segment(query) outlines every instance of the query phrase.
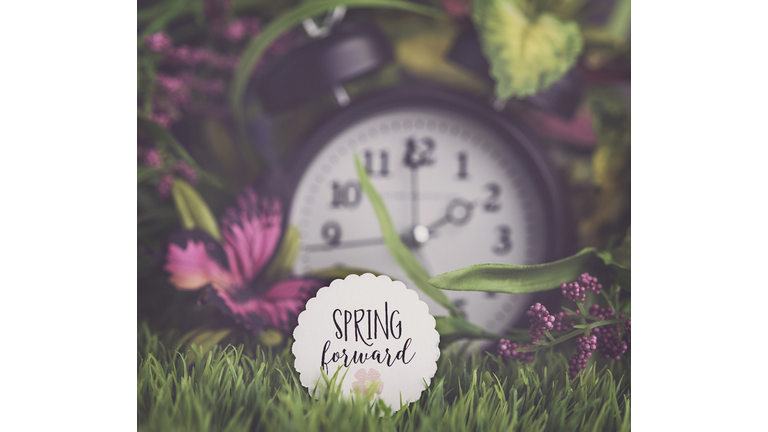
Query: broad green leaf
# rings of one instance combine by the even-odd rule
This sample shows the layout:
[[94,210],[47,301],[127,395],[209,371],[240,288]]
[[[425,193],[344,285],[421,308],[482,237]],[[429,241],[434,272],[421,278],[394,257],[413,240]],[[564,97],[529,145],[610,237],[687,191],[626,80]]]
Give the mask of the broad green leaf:
[[497,340],[505,337],[495,333],[488,332],[460,317],[440,316],[435,317],[436,323],[436,329],[440,335],[440,344],[444,347],[459,339],[493,339]]
[[450,301],[444,293],[427,283],[429,276],[427,272],[405,245],[394,227],[381,197],[373,187],[367,174],[356,155],[355,162],[358,176],[361,186],[371,202],[379,222],[384,242],[395,261],[406,274],[425,294],[450,311],[451,315],[455,317],[461,316],[460,312]]
[[483,51],[490,64],[490,73],[496,82],[495,94],[501,99],[529,96],[548,88],[562,77],[575,63],[583,47],[583,43],[578,24],[571,21],[564,21],[549,12],[523,11],[517,0],[474,0],[472,4],[472,18],[478,30]]
[[557,288],[563,283],[568,283],[577,279],[590,264],[599,263],[595,248],[585,248],[576,254],[561,260],[550,263],[535,265],[480,264],[441,274],[427,281],[433,286],[442,289],[460,291],[476,291],[510,293],[529,293],[543,291]]
[[286,279],[290,276],[292,268],[300,250],[300,232],[295,226],[291,225],[288,228],[283,238],[277,253],[270,264],[265,270],[264,275],[267,281],[276,281]]
[[305,2],[292,9],[286,11],[274,19],[256,36],[249,42],[243,52],[233,78],[229,93],[229,102],[236,119],[242,124],[243,116],[242,101],[253,70],[259,59],[272,42],[283,33],[289,29],[301,23],[304,19],[321,14],[338,6],[345,6],[349,8],[381,8],[398,9],[443,19],[449,19],[448,15],[439,9],[399,0],[319,0]]
[[186,229],[193,229],[198,228],[209,234],[217,240],[221,240],[221,237],[216,220],[206,203],[193,187],[183,180],[175,178],[172,189],[172,195],[182,223],[182,226]]

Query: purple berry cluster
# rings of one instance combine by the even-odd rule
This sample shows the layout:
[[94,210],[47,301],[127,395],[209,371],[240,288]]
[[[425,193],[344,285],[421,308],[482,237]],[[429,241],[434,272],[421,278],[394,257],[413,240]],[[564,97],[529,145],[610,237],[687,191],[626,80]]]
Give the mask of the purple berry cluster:
[[602,289],[602,285],[597,282],[597,278],[586,273],[582,273],[576,281],[567,284],[565,283],[561,284],[561,293],[567,298],[575,302],[584,302],[586,299],[586,290],[592,291],[599,295]]
[[573,320],[570,315],[564,312],[560,312],[553,315],[555,319],[552,330],[558,332],[564,332],[572,328],[574,324]]
[[571,379],[575,378],[582,369],[586,368],[587,362],[591,355],[591,351],[597,349],[597,337],[594,335],[587,336],[582,334],[576,341],[577,352],[571,359],[569,363],[569,372]]
[[[517,349],[521,347],[516,343],[512,343],[506,339],[500,339],[497,348],[497,352],[502,358],[504,360],[511,358],[522,361],[529,362],[533,360],[535,356],[535,352],[518,352]],[[533,344],[526,344],[525,347],[529,347]]]
[[[593,351],[598,350],[600,357],[618,360],[628,350],[629,334],[631,330],[631,319],[622,324],[602,325],[589,330],[589,336],[583,335],[576,339],[576,354],[572,356],[569,362],[569,375],[571,379],[575,378],[580,371],[584,370]],[[625,319],[623,314],[617,315],[611,307],[601,307],[598,303],[590,306],[585,317],[578,309],[574,313],[560,312],[551,314],[543,304],[537,303],[530,307],[526,314],[530,325],[529,334],[534,342],[543,340],[546,331],[551,331],[561,333],[565,333],[574,327],[575,321],[592,323],[598,320]],[[576,281],[561,285],[562,294],[567,298],[576,302],[584,302],[586,298],[585,291],[592,291],[596,294],[600,294],[603,287],[595,277],[583,272]],[[513,358],[530,362],[533,358],[535,353],[518,353],[520,346],[505,339],[501,339],[497,345],[496,352],[504,359]]]
[[[181,120],[185,113],[226,119],[230,114],[225,98],[226,82],[239,64],[240,56],[229,53],[242,51],[242,44],[262,31],[263,26],[259,18],[232,18],[234,11],[233,3],[228,0],[205,0],[203,7],[206,16],[207,32],[211,48],[181,44],[176,46],[169,35],[162,31],[147,35],[144,40],[146,49],[157,57],[159,69],[154,76],[154,86],[148,101],[146,94],[139,93],[139,105],[149,119],[168,129]],[[254,69],[254,73],[272,58],[283,54],[298,44],[302,38],[296,33],[289,30],[272,42]]]
[[537,302],[536,304],[532,305],[526,313],[530,324],[529,333],[534,341],[541,341],[545,332],[553,329],[555,320],[556,320],[555,316],[550,315],[545,306]]
[[138,161],[145,164],[158,171],[165,171],[156,186],[158,194],[162,197],[166,197],[170,195],[174,179],[173,173],[192,184],[196,184],[199,179],[199,174],[183,160],[177,160],[171,170],[163,169],[166,165],[160,152],[155,148],[146,149],[141,147],[137,147]]
[[[628,348],[628,344],[622,340],[621,329],[619,324],[610,325],[597,327],[591,330],[593,334],[597,336],[598,340],[598,349],[602,357],[620,360],[622,354],[624,354]],[[601,319],[611,319],[615,317],[615,312],[609,307],[604,308],[594,304],[589,310],[589,314]],[[620,314],[617,318],[624,318],[624,314]]]

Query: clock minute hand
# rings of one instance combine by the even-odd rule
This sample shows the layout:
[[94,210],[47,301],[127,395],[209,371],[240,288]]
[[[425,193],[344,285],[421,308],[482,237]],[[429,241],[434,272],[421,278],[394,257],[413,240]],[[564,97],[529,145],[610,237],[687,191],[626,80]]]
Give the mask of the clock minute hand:
[[307,252],[315,252],[339,249],[361,247],[371,246],[384,244],[383,238],[379,238],[357,239],[356,240],[338,241],[326,243],[305,245],[301,248]]

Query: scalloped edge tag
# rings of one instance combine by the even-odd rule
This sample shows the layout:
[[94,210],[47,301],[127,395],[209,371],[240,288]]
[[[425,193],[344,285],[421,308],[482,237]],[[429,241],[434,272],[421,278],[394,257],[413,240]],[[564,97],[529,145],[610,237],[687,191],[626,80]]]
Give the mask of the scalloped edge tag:
[[308,301],[305,310],[298,316],[298,324],[293,333],[295,341],[291,349],[295,357],[294,367],[300,375],[301,384],[311,392],[317,388],[317,398],[325,392],[323,373],[330,377],[338,372],[338,382],[343,394],[353,397],[370,397],[372,402],[380,400],[394,412],[418,400],[434,376],[440,354],[438,333],[435,328],[435,320],[426,303],[420,300],[416,291],[409,289],[401,282],[382,275],[377,277],[369,272],[359,276],[352,274],[343,279],[337,279],[319,290],[316,296]]

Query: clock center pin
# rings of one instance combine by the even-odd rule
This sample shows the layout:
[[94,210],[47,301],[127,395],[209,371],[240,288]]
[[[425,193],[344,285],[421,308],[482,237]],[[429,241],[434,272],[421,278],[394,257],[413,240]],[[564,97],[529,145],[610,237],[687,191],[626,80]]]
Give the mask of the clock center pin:
[[430,234],[429,230],[426,226],[419,224],[414,227],[412,232],[413,238],[416,243],[420,245],[424,244],[430,239]]

